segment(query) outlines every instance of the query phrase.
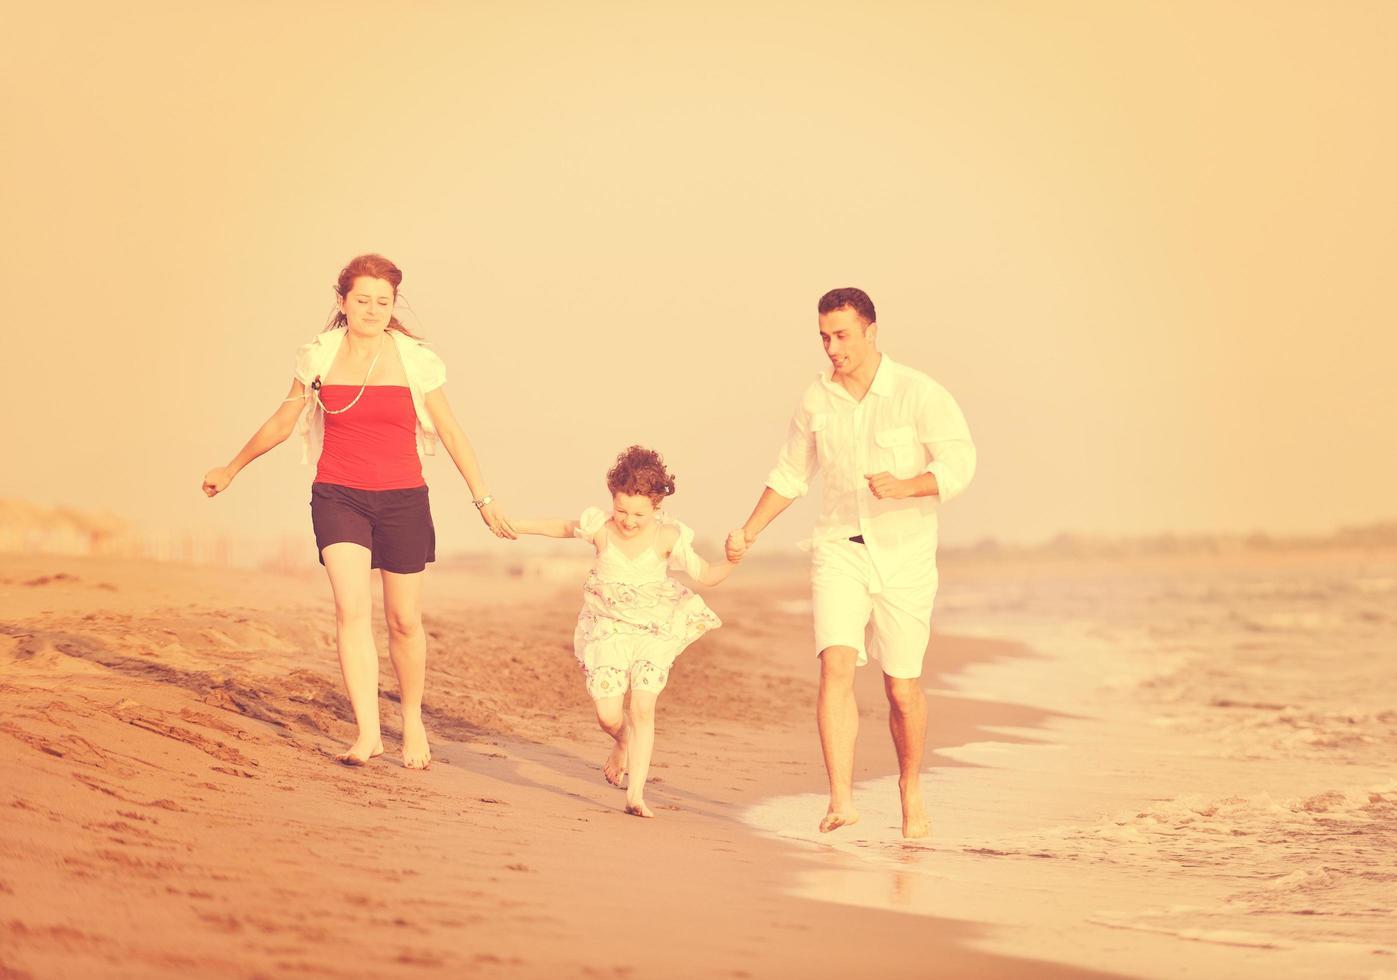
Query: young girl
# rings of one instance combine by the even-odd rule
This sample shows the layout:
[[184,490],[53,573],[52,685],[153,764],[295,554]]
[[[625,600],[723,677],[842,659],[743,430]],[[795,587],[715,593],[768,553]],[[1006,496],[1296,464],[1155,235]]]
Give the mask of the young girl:
[[[579,538],[593,544],[597,558],[583,586],[583,602],[574,636],[575,653],[586,675],[586,688],[595,702],[599,725],[616,743],[603,768],[606,779],[618,787],[629,769],[626,812],[639,817],[654,817],[642,796],[654,745],[654,709],[674,660],[691,642],[722,623],[700,598],[667,575],[670,568],[682,569],[701,585],[715,586],[727,578],[734,566],[727,560],[710,566],[693,551],[693,530],[658,510],[663,499],[676,491],[659,453],[634,445],[621,454],[606,478],[613,500],[610,515],[600,508],[587,508],[577,520],[511,521],[516,533]],[[622,708],[629,689],[629,706]]]

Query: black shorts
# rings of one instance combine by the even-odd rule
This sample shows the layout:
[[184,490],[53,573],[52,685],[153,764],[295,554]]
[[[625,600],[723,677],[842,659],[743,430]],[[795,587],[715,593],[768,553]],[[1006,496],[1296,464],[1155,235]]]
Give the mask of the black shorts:
[[435,561],[435,534],[426,486],[406,489],[370,491],[323,483],[313,483],[310,503],[317,550],[323,566],[323,549],[332,544],[346,542],[360,544],[371,551],[371,567],[399,574],[409,574],[423,571],[427,563]]

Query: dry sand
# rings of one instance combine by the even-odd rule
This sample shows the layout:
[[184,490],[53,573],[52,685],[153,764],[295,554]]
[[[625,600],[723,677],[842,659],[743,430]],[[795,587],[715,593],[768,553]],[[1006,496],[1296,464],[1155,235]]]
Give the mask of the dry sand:
[[[681,656],[659,708],[651,822],[628,817],[598,769],[608,744],[594,724],[570,648],[579,588],[443,566],[430,572],[425,605],[430,655],[426,717],[436,753],[429,772],[407,771],[397,758],[395,679],[383,656],[386,756],[365,769],[349,770],[331,761],[353,731],[334,656],[332,608],[320,573],[299,577],[113,559],[6,556],[0,567],[0,977],[197,976],[1047,977],[1100,975],[967,949],[978,929],[962,923],[790,897],[790,883],[811,858],[802,848],[752,833],[738,815],[764,797],[824,787],[813,718],[814,676],[807,616],[797,608],[807,586],[799,571],[751,568],[708,597],[726,625]],[[932,701],[931,747],[962,744],[986,725],[1032,727],[1041,712],[942,695]],[[878,676],[864,671],[858,779],[894,772]],[[939,637],[928,683],[971,662],[1017,655],[1011,643]]]

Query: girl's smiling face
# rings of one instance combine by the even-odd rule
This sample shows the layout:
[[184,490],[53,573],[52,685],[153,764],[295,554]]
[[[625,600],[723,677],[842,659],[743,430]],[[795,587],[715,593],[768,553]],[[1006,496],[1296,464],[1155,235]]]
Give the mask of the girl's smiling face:
[[645,532],[654,522],[657,511],[655,506],[649,497],[642,495],[632,495],[618,492],[613,495],[613,509],[612,520],[623,538],[633,538]]

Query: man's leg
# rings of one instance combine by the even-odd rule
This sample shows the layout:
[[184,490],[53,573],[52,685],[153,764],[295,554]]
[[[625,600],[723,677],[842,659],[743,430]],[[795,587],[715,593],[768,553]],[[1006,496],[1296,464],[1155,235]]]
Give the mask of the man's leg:
[[853,689],[857,657],[857,652],[853,647],[833,646],[820,651],[821,671],[817,711],[817,717],[822,749],[829,780],[829,807],[818,828],[822,833],[857,823],[859,816],[853,805],[852,793],[854,752],[858,729],[858,713]]
[[930,618],[937,580],[934,569],[919,571],[908,584],[885,590],[874,597],[872,616],[874,639],[884,673],[884,684],[889,706],[889,727],[899,762],[899,783],[903,821],[903,836],[909,838],[926,837],[929,829],[920,781],[927,727],[927,703],[920,679],[930,634]]
[[815,639],[821,663],[817,718],[823,755],[829,780],[829,806],[818,828],[822,833],[855,823],[860,818],[853,805],[852,793],[854,754],[858,728],[858,711],[852,686],[872,608],[868,585],[871,567],[865,545],[852,542],[828,542],[816,547],[812,564],[812,592]]
[[929,829],[920,783],[920,778],[927,728],[927,702],[919,678],[902,678],[885,675],[884,680],[889,706],[889,726],[899,762],[899,785],[903,818],[902,831],[905,838],[918,838],[927,836]]

